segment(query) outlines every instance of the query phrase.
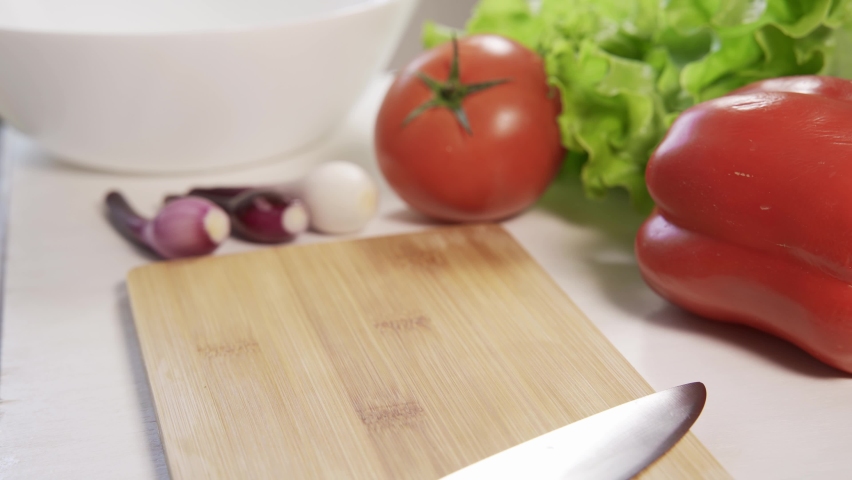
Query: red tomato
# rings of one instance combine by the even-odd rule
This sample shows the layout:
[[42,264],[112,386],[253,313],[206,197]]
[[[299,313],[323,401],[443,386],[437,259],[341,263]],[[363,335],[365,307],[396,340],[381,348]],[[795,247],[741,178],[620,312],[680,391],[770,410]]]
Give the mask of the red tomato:
[[[537,200],[555,176],[564,156],[556,118],[560,110],[558,91],[548,86],[542,60],[536,53],[511,40],[496,35],[478,35],[458,39],[458,81],[452,81],[454,44],[448,43],[423,53],[402,70],[388,91],[379,112],[375,129],[375,143],[379,165],[388,183],[405,202],[422,213],[441,220],[463,222],[500,220],[521,212]],[[465,128],[464,119],[454,112],[452,103],[455,98],[469,123],[469,131]],[[435,98],[442,104],[419,112],[414,111]],[[465,95],[463,89],[478,85],[483,88]],[[483,83],[503,80],[497,84]]]

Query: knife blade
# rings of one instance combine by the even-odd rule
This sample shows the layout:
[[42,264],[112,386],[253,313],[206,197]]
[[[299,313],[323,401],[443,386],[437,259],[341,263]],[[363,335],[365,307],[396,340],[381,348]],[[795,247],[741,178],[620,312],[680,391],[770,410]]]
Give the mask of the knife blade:
[[535,479],[539,480],[560,479],[588,479],[615,480],[632,478],[664,454],[686,434],[700,414],[706,401],[706,388],[701,382],[694,382],[665,390],[622,404],[552,431],[479,461],[446,476],[442,480],[490,479],[495,480]]

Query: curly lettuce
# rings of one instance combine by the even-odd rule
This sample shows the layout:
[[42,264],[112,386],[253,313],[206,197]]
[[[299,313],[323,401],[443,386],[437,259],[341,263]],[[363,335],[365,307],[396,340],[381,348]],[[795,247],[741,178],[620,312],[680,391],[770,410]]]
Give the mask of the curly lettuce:
[[[852,53],[849,48],[836,49],[838,44],[852,45],[852,0],[543,0],[531,3],[525,0],[480,0],[461,34],[492,33],[510,37],[543,55],[550,82],[561,90],[563,111],[558,119],[564,145],[569,151],[567,171],[578,171],[587,196],[601,199],[612,189],[626,188],[636,209],[647,212],[653,205],[644,182],[645,164],[675,118],[688,107],[764,78],[808,74],[829,74],[852,77]],[[452,30],[428,22],[422,32],[426,48],[450,40]]]

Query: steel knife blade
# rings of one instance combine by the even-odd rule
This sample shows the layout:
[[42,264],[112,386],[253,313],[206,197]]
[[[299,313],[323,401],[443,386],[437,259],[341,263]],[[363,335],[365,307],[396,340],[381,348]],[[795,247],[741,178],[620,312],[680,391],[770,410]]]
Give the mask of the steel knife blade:
[[479,461],[446,476],[441,480],[462,480],[475,479],[506,480],[535,479],[539,480],[562,479],[588,479],[615,480],[632,478],[673,447],[691,427],[700,414],[706,401],[706,388],[701,382],[694,382],[665,390],[622,404],[552,431]]

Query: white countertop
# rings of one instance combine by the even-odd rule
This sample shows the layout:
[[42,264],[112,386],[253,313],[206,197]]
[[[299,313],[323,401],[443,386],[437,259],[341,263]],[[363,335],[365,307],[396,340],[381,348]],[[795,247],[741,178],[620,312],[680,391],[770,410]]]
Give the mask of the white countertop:
[[[111,230],[103,216],[100,203],[106,190],[120,188],[141,210],[151,214],[164,194],[180,192],[193,185],[234,184],[293,178],[317,161],[334,158],[349,159],[369,166],[374,173],[371,132],[374,115],[388,79],[376,81],[339,131],[322,144],[290,158],[214,175],[154,178],[113,175],[82,170],[56,163],[20,134],[9,130],[3,133],[2,156],[13,168],[8,230],[0,364],[0,479],[133,479],[168,478],[145,375],[123,285],[123,277],[132,268],[148,261]],[[642,282],[632,254],[633,235],[641,219],[629,211],[620,197],[601,203],[585,201],[577,188],[566,187],[549,192],[540,206],[504,224],[657,391],[694,380],[706,383],[709,402],[692,431],[737,479],[852,478],[852,382],[849,376],[821,364],[789,344],[750,329],[700,319],[665,303]],[[379,216],[359,236],[373,236],[426,229],[431,223],[410,212],[386,189]],[[231,240],[217,254],[259,248]],[[342,238],[307,234],[296,243],[331,241]]]

